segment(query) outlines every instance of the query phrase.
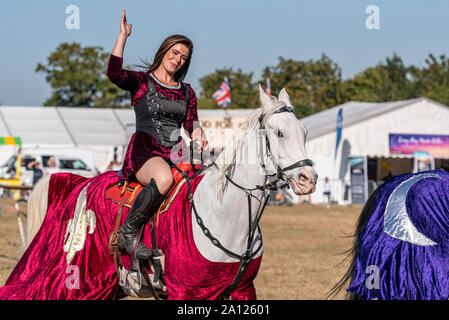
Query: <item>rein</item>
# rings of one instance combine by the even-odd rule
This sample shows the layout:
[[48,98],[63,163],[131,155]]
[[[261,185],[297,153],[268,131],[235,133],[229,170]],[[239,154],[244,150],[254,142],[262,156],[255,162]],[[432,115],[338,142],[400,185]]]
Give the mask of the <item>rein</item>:
[[[226,299],[230,297],[230,293],[235,289],[242,279],[245,272],[251,260],[258,254],[262,247],[262,235],[260,229],[259,222],[261,218],[272,191],[282,188],[288,187],[288,182],[284,173],[295,168],[307,166],[313,166],[313,162],[309,159],[301,160],[289,166],[282,168],[276,162],[270,148],[269,140],[267,137],[266,142],[266,149],[268,156],[276,166],[277,174],[268,174],[263,159],[260,164],[265,171],[265,181],[263,185],[257,185],[253,188],[246,188],[238,184],[225,174],[226,179],[239,189],[246,193],[248,204],[248,239],[246,251],[241,255],[226,248],[213,236],[208,228],[204,224],[202,220],[199,216],[193,198],[190,182],[209,167],[202,168],[190,177],[176,166],[175,167],[186,179],[189,191],[189,197],[190,207],[183,215],[192,210],[194,213],[196,221],[206,237],[210,240],[212,244],[224,252],[231,257],[240,260],[238,272],[230,286],[223,292],[222,296]],[[252,208],[251,201],[254,197],[259,203],[256,219],[254,225],[251,219],[252,217]],[[251,253],[251,249],[256,229],[259,231],[260,241],[258,248]],[[284,106],[274,113],[289,112],[294,112],[293,108]],[[260,129],[265,129],[263,121],[266,114],[263,112],[259,118]],[[260,199],[252,193],[257,190],[262,191],[262,195]],[[268,178],[277,175],[274,181],[267,182]],[[278,186],[279,181],[284,181],[284,185]],[[218,169],[219,169],[215,162],[211,163]],[[262,144],[262,139],[259,140]]]

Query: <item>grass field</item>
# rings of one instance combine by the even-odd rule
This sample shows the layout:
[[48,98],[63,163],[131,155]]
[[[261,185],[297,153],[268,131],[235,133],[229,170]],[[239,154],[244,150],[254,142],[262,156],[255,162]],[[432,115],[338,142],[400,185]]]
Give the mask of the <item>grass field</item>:
[[[329,210],[323,205],[304,205],[293,207],[267,207],[261,222],[261,226],[265,250],[262,261],[262,265],[255,282],[258,299],[283,300],[315,300],[324,299],[328,292],[344,273],[347,267],[347,263],[340,264],[344,257],[343,252],[351,247],[352,239],[345,236],[352,233],[357,219],[361,211],[362,206],[350,206],[346,207],[332,206]],[[16,262],[16,258],[20,248],[20,235],[13,200],[0,199],[0,204],[3,208],[0,213],[0,286],[4,285]],[[333,299],[344,299],[344,292],[341,292]]]

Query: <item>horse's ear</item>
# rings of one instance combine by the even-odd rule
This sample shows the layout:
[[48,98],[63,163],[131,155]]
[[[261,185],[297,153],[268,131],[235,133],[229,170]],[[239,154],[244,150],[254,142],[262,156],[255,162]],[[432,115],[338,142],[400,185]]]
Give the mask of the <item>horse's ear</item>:
[[284,87],[280,92],[279,95],[279,101],[283,102],[284,104],[288,106],[292,106],[292,105],[290,101],[289,96],[286,91]]
[[262,106],[263,109],[268,110],[273,107],[273,101],[271,97],[267,95],[260,84],[259,85],[259,95]]

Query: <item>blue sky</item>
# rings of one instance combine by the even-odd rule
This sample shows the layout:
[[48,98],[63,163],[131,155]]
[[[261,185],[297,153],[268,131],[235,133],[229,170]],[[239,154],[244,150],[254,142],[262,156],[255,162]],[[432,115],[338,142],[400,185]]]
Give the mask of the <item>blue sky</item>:
[[[51,89],[45,80],[45,76],[34,71],[39,62],[45,63],[48,56],[62,42],[78,42],[85,46],[98,45],[111,52],[119,31],[121,9],[126,9],[128,22],[133,24],[133,32],[125,47],[125,64],[131,65],[139,62],[139,57],[152,58],[163,39],[170,34],[179,33],[187,35],[194,41],[195,50],[187,81],[199,92],[199,78],[219,68],[229,67],[255,73],[253,79],[259,79],[263,67],[276,65],[279,56],[299,60],[318,59],[324,52],[342,68],[344,78],[351,77],[365,68],[376,64],[395,52],[403,58],[405,64],[423,65],[428,53],[449,55],[449,0],[420,1],[416,0],[307,0],[233,0],[221,1],[213,0],[129,1],[107,0],[44,0],[38,1],[0,0],[0,34],[2,41],[0,69],[3,75],[0,79],[0,104],[5,105],[40,105],[51,95]],[[380,30],[368,30],[365,26],[366,15],[365,8],[369,5],[375,5],[379,7]],[[77,5],[80,11],[80,30],[70,30],[66,28],[66,8],[70,5]]]

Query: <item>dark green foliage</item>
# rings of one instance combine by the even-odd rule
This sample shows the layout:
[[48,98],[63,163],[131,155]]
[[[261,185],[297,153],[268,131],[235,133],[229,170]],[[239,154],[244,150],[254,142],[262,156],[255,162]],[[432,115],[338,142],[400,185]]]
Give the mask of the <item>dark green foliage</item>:
[[342,95],[341,86],[342,82],[341,77],[341,70],[336,63],[332,62],[324,53],[319,60],[297,61],[280,57],[278,65],[265,68],[262,75],[264,79],[270,77],[272,91],[273,95],[277,95],[282,88],[286,89],[295,108],[297,116],[306,116],[326,109],[332,106],[340,104],[342,100]]
[[392,58],[387,58],[385,63],[380,63],[374,67],[370,67],[358,74],[352,79],[346,80],[343,85],[346,100],[370,102],[383,102],[410,99],[416,97],[416,93],[412,88],[412,83],[409,78],[410,76],[410,68],[405,67],[401,58],[394,53]]
[[257,108],[259,104],[257,97],[258,91],[256,85],[252,83],[252,73],[246,74],[240,69],[235,71],[231,68],[229,69],[223,69],[217,70],[213,73],[205,76],[200,79],[201,91],[198,100],[198,105],[202,108],[216,108],[218,107],[215,101],[212,97],[212,95],[219,87],[226,76],[231,90],[231,103],[230,108]]
[[394,53],[392,57],[388,57],[382,62],[373,67],[369,67],[352,78],[342,80],[340,67],[324,54],[317,60],[299,61],[279,57],[278,65],[265,67],[262,73],[262,78],[255,82],[251,82],[252,74],[246,75],[239,69],[237,73],[229,69],[219,70],[200,79],[200,84],[203,91],[199,103],[199,108],[216,108],[217,106],[211,96],[226,76],[230,79],[239,79],[231,88],[231,107],[238,108],[253,108],[259,106],[258,96],[255,92],[258,82],[265,86],[266,77],[270,77],[272,94],[276,96],[282,88],[286,88],[298,118],[303,117],[324,110],[349,101],[384,102],[410,99],[424,96],[449,106],[449,58],[442,54],[438,59],[430,53],[423,67],[405,66],[401,57]]
[[103,51],[102,47],[82,47],[77,43],[63,43],[48,57],[47,66],[39,63],[35,71],[46,73],[46,80],[53,89],[52,96],[45,101],[43,105],[50,106],[117,107],[129,98],[129,94],[119,88],[111,82],[106,76],[106,69],[110,54]]
[[[222,68],[199,79],[201,89],[198,95],[198,108],[219,108],[212,96],[226,76],[231,89],[231,108],[259,108],[258,89],[259,82],[265,88],[266,78],[270,77],[272,94],[277,96],[282,88],[286,88],[298,117],[303,117],[349,101],[384,102],[409,99],[424,96],[449,106],[449,59],[444,55],[436,57],[430,53],[423,67],[405,66],[401,57],[394,53],[375,66],[369,67],[351,78],[342,80],[340,67],[324,54],[317,60],[300,61],[279,57],[277,65],[264,67],[260,80],[253,80],[253,73],[245,73],[240,68],[235,71],[231,68]],[[63,43],[49,56],[47,65],[38,64],[36,71],[45,73],[47,81],[53,89],[52,96],[45,101],[44,105],[65,106],[114,107],[129,106],[129,94],[116,86],[105,76],[109,55],[100,47],[82,47],[77,43]]]

